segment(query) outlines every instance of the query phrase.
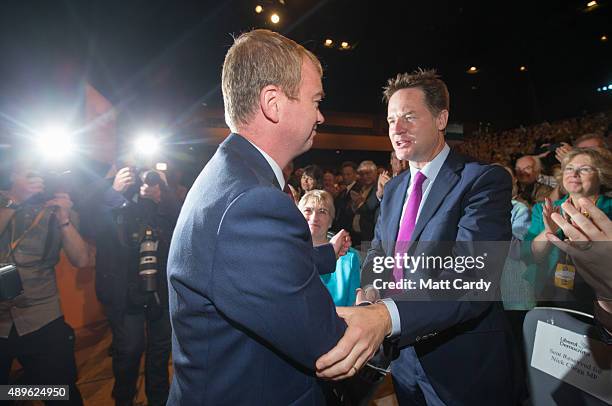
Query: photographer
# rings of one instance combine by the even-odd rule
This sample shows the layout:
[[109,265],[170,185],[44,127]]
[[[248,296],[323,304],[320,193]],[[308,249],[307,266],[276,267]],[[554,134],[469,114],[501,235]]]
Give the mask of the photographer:
[[42,385],[69,385],[69,400],[61,404],[82,405],[81,395],[76,385],[77,372],[74,354],[74,331],[64,320],[57,288],[54,267],[59,261],[60,249],[63,249],[73,266],[84,267],[90,264],[87,245],[77,230],[77,218],[72,208],[73,204],[69,194],[45,189],[45,182],[39,174],[31,170],[27,163],[19,162],[12,169],[10,190],[0,192],[0,263],[9,263],[16,266],[23,291],[19,294],[17,286],[9,297],[0,301],[0,385],[7,385],[13,359],[17,358],[24,368],[27,384]]
[[[96,243],[96,293],[108,316],[113,336],[113,371],[115,379],[113,396],[117,405],[131,405],[135,396],[141,357],[145,349],[145,335],[146,339],[145,389],[149,405],[165,405],[169,389],[168,364],[171,347],[171,329],[168,312],[166,264],[170,240],[180,208],[174,193],[170,193],[164,175],[154,171],[138,171],[133,167],[120,164],[118,171],[111,169],[107,178],[95,187],[89,205],[90,232]],[[150,252],[143,254],[143,246],[153,247]]]

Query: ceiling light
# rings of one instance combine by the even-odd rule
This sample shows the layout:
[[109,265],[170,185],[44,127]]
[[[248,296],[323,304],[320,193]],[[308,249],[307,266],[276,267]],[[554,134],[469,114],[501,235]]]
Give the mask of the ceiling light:
[[349,43],[345,41],[341,42],[341,48],[344,49],[348,49],[349,47]]
[[522,72],[526,71],[528,69],[524,66],[520,66],[519,70]]
[[329,47],[333,46],[333,40],[331,39],[325,39],[324,44],[324,46]]
[[279,15],[275,13],[271,15],[270,20],[273,24],[275,24],[279,23],[280,19]]
[[263,11],[263,7],[261,5],[257,5],[255,8],[255,12],[258,14],[259,14]]
[[589,8],[593,7],[597,5],[597,1],[593,0],[594,1],[591,1],[587,3],[587,7],[589,7]]
[[608,40],[608,37],[606,35],[602,35],[600,38],[601,41],[604,42]]
[[478,68],[474,66],[471,66],[467,71],[467,73],[472,74],[478,73]]

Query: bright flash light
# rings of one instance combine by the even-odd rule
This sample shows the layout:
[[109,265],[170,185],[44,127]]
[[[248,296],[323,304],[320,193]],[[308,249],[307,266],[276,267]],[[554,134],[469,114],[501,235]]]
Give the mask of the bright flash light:
[[258,14],[261,14],[259,13],[263,12],[263,7],[261,5],[257,5],[255,8],[255,12]]
[[136,153],[141,155],[152,156],[158,151],[160,146],[160,142],[158,138],[150,134],[143,134],[136,138],[134,145]]
[[37,139],[37,143],[39,151],[44,158],[54,160],[58,160],[66,157],[74,152],[75,147],[70,132],[65,128],[58,126],[52,126],[39,133]]

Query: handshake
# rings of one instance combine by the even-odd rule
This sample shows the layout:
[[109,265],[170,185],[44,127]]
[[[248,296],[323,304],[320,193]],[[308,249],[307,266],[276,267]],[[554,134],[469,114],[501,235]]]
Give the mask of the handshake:
[[[319,358],[316,363],[317,376],[322,379],[338,381],[352,377],[371,359],[375,356],[380,349],[384,339],[391,334],[392,324],[390,315],[385,304],[381,303],[369,304],[378,299],[377,292],[374,288],[364,290],[358,288],[357,293],[356,306],[350,307],[337,307],[336,310],[339,317],[343,318],[347,325],[347,328],[344,335],[333,349]],[[384,368],[388,366],[389,359]]]
[[366,404],[373,395],[386,375],[391,361],[398,356],[398,349],[395,343],[383,340],[391,334],[391,319],[385,304],[381,303],[371,304],[379,299],[378,291],[372,287],[357,290],[356,307],[337,307],[337,314],[344,319],[348,326],[343,337],[334,348],[317,360],[316,365],[318,378],[335,381],[334,392],[337,397],[342,400],[342,404]]

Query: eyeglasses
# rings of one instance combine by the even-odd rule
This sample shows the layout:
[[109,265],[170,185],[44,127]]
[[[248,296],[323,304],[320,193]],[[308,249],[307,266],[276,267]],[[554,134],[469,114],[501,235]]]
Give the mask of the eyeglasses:
[[586,165],[579,167],[575,168],[571,166],[568,166],[564,168],[563,173],[566,174],[573,174],[577,173],[582,176],[590,175],[591,174],[595,172],[595,168],[591,166]]

